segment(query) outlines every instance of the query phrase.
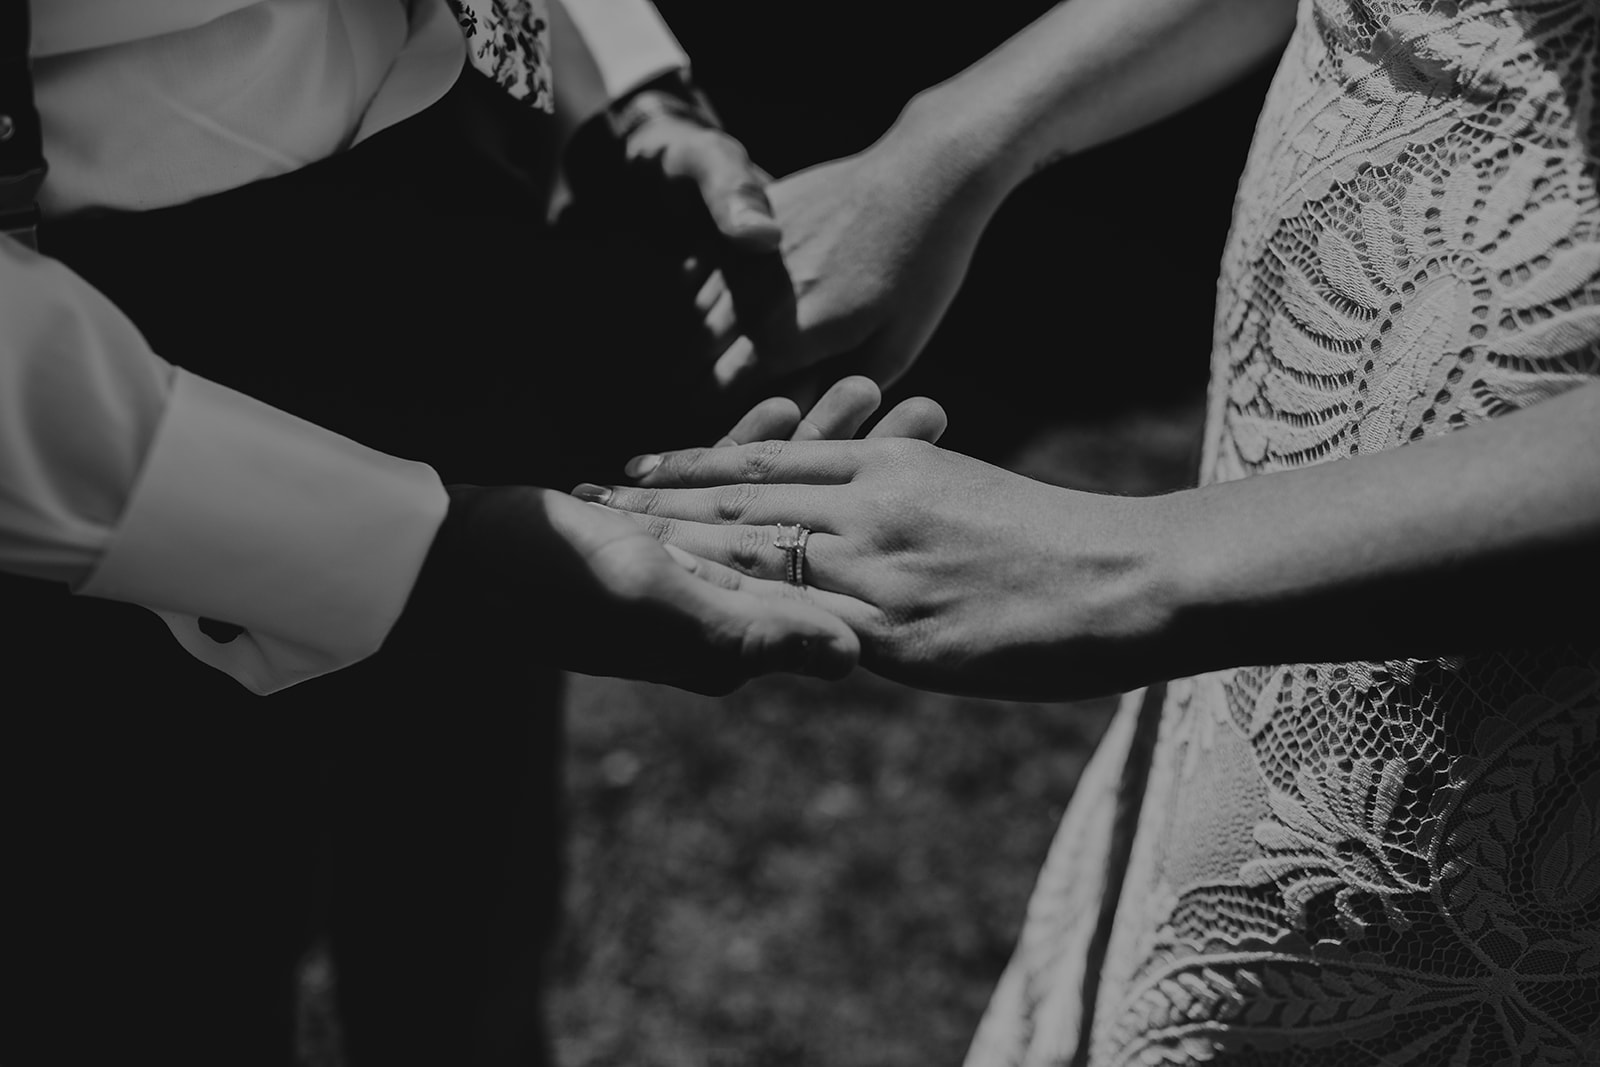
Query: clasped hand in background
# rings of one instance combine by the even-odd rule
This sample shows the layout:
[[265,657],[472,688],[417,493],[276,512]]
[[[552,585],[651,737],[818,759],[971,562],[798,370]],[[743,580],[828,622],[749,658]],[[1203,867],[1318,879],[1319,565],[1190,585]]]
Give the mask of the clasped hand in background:
[[982,168],[953,166],[941,151],[937,119],[915,105],[870,149],[772,181],[711,115],[668,94],[648,89],[606,120],[615,142],[609,176],[584,182],[602,203],[601,212],[631,231],[651,234],[679,259],[703,330],[697,349],[688,356],[693,375],[724,394],[775,384],[796,396],[816,397],[823,382],[858,372],[886,387],[908,370],[954,298],[988,219],[1002,198],[1001,189]]
[[960,167],[940,151],[939,119],[915,102],[890,131],[865,152],[812,167],[771,183],[766,192],[782,235],[780,272],[774,278],[771,259],[707,272],[695,301],[704,322],[716,385],[726,391],[775,382],[797,396],[815,396],[822,382],[857,372],[887,387],[905,373],[930,338],[961,285],[982,232],[1003,197],[1002,188],[980,166]]

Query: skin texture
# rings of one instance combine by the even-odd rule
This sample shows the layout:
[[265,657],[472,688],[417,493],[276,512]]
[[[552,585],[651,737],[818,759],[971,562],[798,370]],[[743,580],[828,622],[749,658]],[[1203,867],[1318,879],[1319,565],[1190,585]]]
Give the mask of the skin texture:
[[713,273],[700,294],[709,334],[729,337],[713,374],[724,389],[820,367],[818,382],[848,371],[867,374],[886,386],[903,374],[926,343],[959,287],[984,227],[1015,186],[1046,165],[1157,121],[1217,90],[1277,53],[1294,23],[1294,0],[1074,0],[1056,7],[957,78],[916,96],[890,130],[867,151],[783,177],[767,190],[780,228],[789,293],[764,295],[746,312],[730,315],[740,284]]
[[[631,467],[644,484],[634,487],[579,486],[577,496],[632,514],[643,529],[690,554],[695,574],[735,590],[781,592],[839,615],[860,635],[868,668],[920,687],[1011,699],[1071,699],[1237,664],[1437,655],[1593,633],[1594,621],[1549,610],[1552,589],[1588,605],[1598,589],[1593,560],[1600,536],[1600,383],[1482,425],[1387,452],[1151,498],[1119,498],[1044,485],[924,442],[880,438],[858,441],[769,442],[641,457]],[[777,526],[798,523],[812,529],[805,588],[784,585]]]
[[[696,573],[741,590],[779,586],[778,524],[809,527],[808,586],[788,593],[840,614],[862,638],[865,665],[916,685],[1003,697],[1077,697],[1236,664],[1436,655],[1572,635],[1574,626],[1547,604],[1553,589],[1592,599],[1600,514],[1600,383],[1483,424],[1386,452],[1139,501],[1059,490],[918,442],[777,442],[637,459],[628,470],[640,487],[580,487],[579,495],[631,513],[652,533],[699,556]],[[1281,47],[1295,16],[1289,0],[1079,0],[1059,6],[959,77],[920,96],[875,147],[774,186],[786,265],[795,282],[794,328],[769,346],[725,353],[717,374],[729,382],[764,369],[791,373],[847,348],[887,379],[907,365],[954,293],[981,228],[1008,191],[1041,166],[1167,115],[1219,87]]]
[[426,617],[459,619],[459,625],[530,629],[530,653],[564,669],[661,682],[704,693],[725,694],[755,675],[778,670],[838,678],[853,669],[859,650],[857,640],[836,618],[818,609],[759,590],[733,590],[703,581],[673,558],[674,553],[617,514],[545,489],[451,486],[449,513],[429,556],[411,604]]
[[[461,619],[460,625],[506,627],[529,631],[531,653],[563,669],[657,681],[705,693],[726,693],[757,674],[785,670],[835,678],[854,668],[859,641],[835,616],[768,591],[734,591],[696,576],[679,550],[663,546],[619,515],[540,488],[449,486],[450,507],[407,608],[408,616]],[[693,253],[690,274],[720,267],[737,277],[741,265],[775,258],[780,233],[764,190],[769,179],[709,113],[669,91],[650,87],[633,94],[622,140],[603,145],[604,165],[591,186],[560,188],[551,210],[561,211],[575,197],[596,217],[658,235]],[[580,126],[607,121],[576,102],[605,100],[603,80],[560,0],[550,5],[554,77],[567,91],[556,94],[556,121],[564,151]],[[878,405],[876,386],[816,414],[818,435],[850,434]],[[763,434],[795,432],[802,420],[781,406],[769,406],[752,425]],[[687,355],[704,373],[728,342],[708,335],[700,349]]]
[[[661,682],[703,693],[726,694],[754,676],[778,670],[837,679],[852,670],[859,656],[859,639],[835,614],[795,599],[778,585],[741,590],[704,576],[709,565],[673,545],[664,545],[623,514],[550,491],[520,487],[451,486],[449,513],[429,556],[407,612],[422,617],[459,619],[459,625],[531,629],[530,653],[568,670]],[[881,397],[876,385],[865,377],[841,380],[804,414],[790,399],[760,403],[717,444],[722,447],[776,438],[799,442],[853,436],[877,410]],[[874,426],[873,434],[932,441],[943,431],[946,417],[937,404],[919,399],[902,403]]]

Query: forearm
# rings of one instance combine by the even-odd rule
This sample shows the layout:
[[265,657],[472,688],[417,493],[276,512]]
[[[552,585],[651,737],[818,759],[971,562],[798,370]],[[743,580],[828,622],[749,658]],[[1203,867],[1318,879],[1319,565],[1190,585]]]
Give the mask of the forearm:
[[954,79],[918,95],[901,119],[899,134],[923,142],[947,170],[982,183],[997,201],[1032,173],[1058,159],[1124,135],[1181,110],[1226,85],[1281,48],[1294,22],[1293,0],[1071,0],[1058,6]]
[[1145,515],[1158,564],[1148,588],[1167,604],[1159,655],[1174,675],[1243,664],[1432,656],[1555,640],[1569,633],[1570,617],[1591,628],[1600,556],[1600,384],[1593,384],[1487,424],[1379,454],[1222,484],[1151,500]]
[[[188,651],[261,693],[342,667],[372,653],[397,615],[444,512],[443,491],[431,469],[382,454],[172,366],[153,353],[137,330],[106,298],[60,264],[0,238],[0,571],[71,584],[78,593],[141,604],[162,614]],[[200,627],[200,617],[236,624],[244,632],[224,639]]]

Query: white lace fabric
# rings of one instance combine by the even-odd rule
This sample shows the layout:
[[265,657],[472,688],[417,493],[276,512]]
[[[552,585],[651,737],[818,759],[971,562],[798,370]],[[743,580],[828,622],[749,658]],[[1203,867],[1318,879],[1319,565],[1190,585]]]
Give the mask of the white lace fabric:
[[[1114,871],[1112,818],[1138,703],[1130,698],[1082,781],[1035,890],[1020,943],[969,1053],[968,1067],[1196,1063],[1499,1065],[1600,1063],[1600,649],[1588,638],[1565,645],[1438,660],[1266,666],[1221,672],[1169,685],[1130,855]],[[1302,0],[1296,29],[1269,93],[1242,180],[1220,276],[1203,481],[1224,481],[1392,448],[1513,412],[1600,377],[1600,2]],[[1091,951],[1101,898],[1121,884],[1102,958]]]

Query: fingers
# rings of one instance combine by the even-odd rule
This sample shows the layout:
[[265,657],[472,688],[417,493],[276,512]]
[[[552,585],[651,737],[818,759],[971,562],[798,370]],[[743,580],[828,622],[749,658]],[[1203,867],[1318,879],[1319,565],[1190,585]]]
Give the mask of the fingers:
[[712,276],[696,299],[696,308],[701,308],[708,289],[717,288],[716,296],[702,309],[702,325],[704,336],[700,367],[709,364],[715,366],[730,347],[739,339],[737,315],[732,294],[721,282],[720,274]]
[[881,394],[875,382],[863,376],[851,376],[834,383],[807,413],[792,434],[792,440],[805,441],[851,439],[877,408],[881,400]]
[[699,278],[700,283],[694,299],[694,306],[704,319],[718,303],[729,294],[725,278],[720,270],[714,268],[707,270],[698,258],[690,258],[685,265],[685,273]]
[[[745,524],[753,526],[791,524],[804,515],[808,526],[815,531],[836,532],[837,516],[843,505],[835,486],[788,485],[768,486],[743,483],[706,488],[678,489],[607,487],[584,484],[573,489],[573,496],[615,510],[647,517],[660,528],[651,527],[659,535],[666,530],[661,524],[671,520],[728,525]],[[731,447],[717,452],[733,452],[739,449]]]
[[822,377],[817,374],[805,374],[788,383],[785,392],[802,408],[808,410],[815,405],[822,391],[821,386]]
[[684,288],[687,292],[698,294],[695,299],[696,306],[702,316],[709,309],[710,301],[702,304],[701,300],[708,282],[716,273],[716,265],[711,260],[695,256],[686,257],[679,268]]
[[723,133],[705,139],[687,160],[688,168],[698,184],[708,210],[719,232],[737,247],[751,251],[770,251],[778,249],[782,233],[766,194],[760,171],[752,165],[742,145]]
[[826,441],[788,442],[766,441],[714,449],[702,448],[636,456],[624,467],[627,475],[649,485],[685,487],[728,485],[740,482],[765,483],[798,483],[822,485],[847,483],[886,446],[887,442]]
[[844,620],[804,598],[780,592],[759,595],[710,587],[713,594],[730,600],[729,611],[737,611],[746,619],[741,644],[743,661],[756,673],[786,670],[834,680],[847,676],[860,659],[860,640]]
[[787,439],[798,441],[852,438],[877,407],[881,397],[876,384],[864,377],[853,377],[837,381],[803,418],[795,401],[783,396],[768,398],[751,409],[714,447],[724,447],[766,440]]
[[758,368],[758,358],[754,344],[748,337],[740,336],[732,341],[717,359],[713,367],[713,378],[719,390],[728,391],[752,376]]
[[913,438],[936,444],[948,426],[948,418],[942,406],[928,397],[913,397],[901,402],[880,420],[866,436],[870,438],[896,437]]
[[720,439],[714,447],[725,447],[767,440],[791,438],[802,419],[800,408],[794,401],[786,397],[772,397],[757,404],[739,420],[726,436]]
[[[713,562],[748,576],[786,582],[788,552],[778,547],[781,535],[793,532],[793,528],[774,525],[742,525],[711,524],[660,517],[632,514],[631,518],[660,541],[702,559]],[[847,576],[855,554],[846,539],[824,532],[814,532],[807,538],[804,556],[803,584],[813,588],[842,592],[852,592]]]
[[[703,622],[712,644],[731,648],[737,657],[740,673],[746,677],[777,671],[800,673],[831,679],[843,678],[855,667],[860,655],[860,640],[842,617],[819,604],[816,597],[799,588],[756,583],[679,550],[671,553],[683,568],[669,582],[663,595]],[[849,598],[828,594],[827,601],[861,619],[872,609]]]
[[682,570],[684,585],[694,589],[693,597],[709,608],[715,641],[726,642],[736,649],[742,671],[748,676],[781,671],[832,679],[845,677],[860,659],[860,640],[843,619],[812,602],[812,598],[784,594],[778,591],[723,588]]
[[726,391],[758,370],[758,350],[751,335],[757,332],[751,319],[765,315],[770,316],[771,308],[753,309],[747,292],[743,300],[730,283],[727,273],[719,268],[705,277],[695,297],[694,304],[700,316],[704,339],[700,359],[711,364],[711,375],[719,390]]
[[711,585],[765,599],[787,600],[814,605],[840,620],[858,634],[876,632],[882,621],[881,612],[868,603],[855,597],[810,586],[790,586],[783,582],[749,576],[724,565],[666,544],[665,549],[690,575]]

